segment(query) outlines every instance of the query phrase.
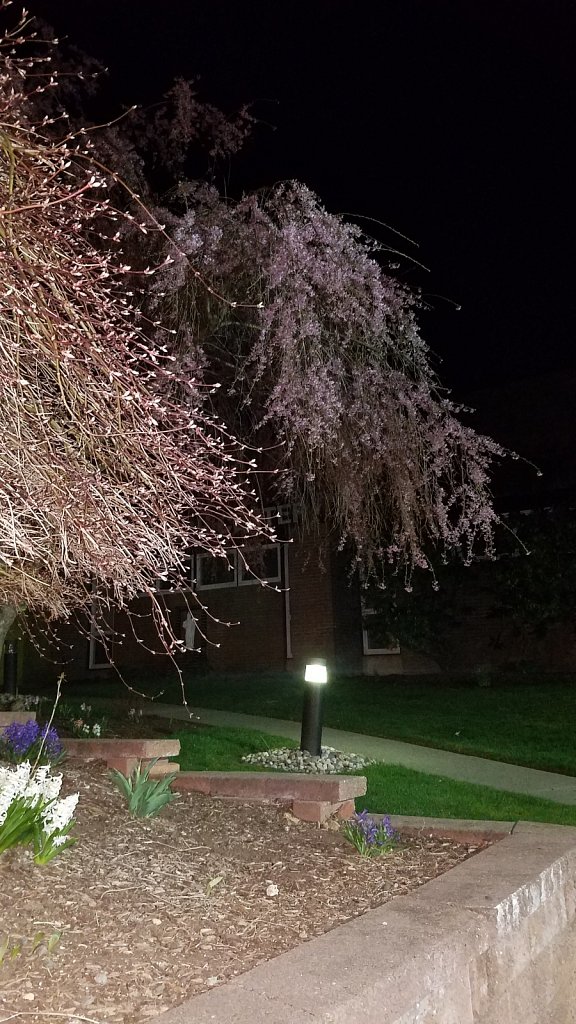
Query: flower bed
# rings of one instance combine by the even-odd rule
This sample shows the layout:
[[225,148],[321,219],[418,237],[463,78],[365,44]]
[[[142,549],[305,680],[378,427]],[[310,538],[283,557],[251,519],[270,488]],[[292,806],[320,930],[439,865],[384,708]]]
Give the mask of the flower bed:
[[0,1015],[63,1013],[116,1024],[136,1024],[224,982],[403,893],[407,893],[469,856],[475,846],[421,836],[378,859],[361,858],[334,823],[321,827],[296,820],[291,814],[271,805],[245,805],[192,794],[183,795],[154,820],[129,818],[124,802],[101,765],[71,760],[64,765],[63,793],[80,791],[75,828],[76,846],[42,870],[35,867],[23,849],[6,854],[0,862],[0,945],[7,936],[9,950],[20,944],[20,951],[0,968]]

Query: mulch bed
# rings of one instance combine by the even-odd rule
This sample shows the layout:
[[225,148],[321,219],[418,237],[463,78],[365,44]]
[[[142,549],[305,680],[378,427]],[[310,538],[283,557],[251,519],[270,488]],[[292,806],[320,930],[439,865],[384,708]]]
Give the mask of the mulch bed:
[[[198,794],[184,795],[152,820],[130,818],[103,765],[70,760],[65,763],[63,793],[79,791],[75,846],[44,868],[35,867],[27,850],[10,851],[0,858],[0,949],[5,936],[23,949],[0,967],[0,1022],[20,1015],[27,1022],[81,1018],[118,1024],[136,1024],[202,992],[437,876],[480,848],[436,839],[408,840],[390,854],[374,859],[361,858],[333,823],[321,827],[299,821],[283,808],[214,800]],[[63,933],[52,951],[43,941],[32,951],[34,935]],[[270,897],[265,891],[274,884],[279,894]]]

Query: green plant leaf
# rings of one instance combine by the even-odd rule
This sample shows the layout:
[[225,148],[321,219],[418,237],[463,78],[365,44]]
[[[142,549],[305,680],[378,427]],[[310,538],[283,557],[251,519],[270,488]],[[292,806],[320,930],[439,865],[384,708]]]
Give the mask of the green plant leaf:
[[163,807],[176,798],[176,794],[171,791],[170,785],[177,773],[172,773],[158,780],[150,779],[150,772],[159,759],[155,757],[143,767],[141,760],[129,777],[114,769],[111,772],[113,781],[127,801],[129,812],[136,817],[155,817]]
[[45,933],[42,931],[37,932],[32,940],[31,951],[34,954],[43,943],[45,939]]
[[62,935],[62,931],[54,931],[48,938],[46,944],[47,952],[52,953],[59,942]]

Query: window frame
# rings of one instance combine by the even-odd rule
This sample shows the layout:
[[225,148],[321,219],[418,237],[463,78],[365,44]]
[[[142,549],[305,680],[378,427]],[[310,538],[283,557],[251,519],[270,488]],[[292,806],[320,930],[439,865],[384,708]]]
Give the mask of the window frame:
[[401,647],[399,643],[386,647],[373,648],[369,646],[369,629],[364,620],[371,615],[377,614],[374,609],[362,605],[362,636],[363,656],[386,655],[397,655],[401,654]]
[[154,592],[158,594],[177,594],[182,593],[193,588],[194,568],[194,559],[189,555],[186,560],[189,564],[187,573],[188,581],[186,584],[179,586],[170,586],[170,579],[164,579],[157,577],[154,582]]
[[[106,655],[107,646],[111,646],[114,642],[115,632],[113,622],[113,617],[114,613],[112,609],[107,610],[112,618],[112,623],[108,623],[104,621],[99,625],[97,619],[98,615],[97,600],[92,603],[92,616],[90,626],[90,632],[88,648],[88,669],[93,670],[110,668],[113,664],[112,658],[108,655],[106,661],[96,661],[95,653],[97,644],[101,644]],[[108,641],[108,645],[103,641],[103,638]]]
[[259,548],[255,545],[231,551],[227,556],[231,566],[230,577],[224,581],[217,583],[203,583],[201,565],[206,558],[212,560],[216,557],[206,552],[200,552],[196,554],[195,563],[195,591],[206,591],[224,589],[236,589],[240,587],[280,583],[282,578],[282,567],[281,546],[279,542],[275,542],[259,546],[260,550],[276,550],[276,571],[274,575],[263,577],[255,575],[248,575],[240,551],[249,552]]
[[231,589],[237,587],[237,580],[238,570],[237,565],[236,552],[231,552],[232,560],[229,555],[225,556],[231,565],[230,577],[223,582],[215,583],[202,583],[202,576],[201,567],[204,560],[217,561],[225,560],[206,552],[201,552],[196,554],[195,561],[196,568],[195,579],[196,580],[195,587],[196,591],[204,591],[220,589]]
[[259,577],[255,574],[251,574],[248,578],[242,578],[246,568],[239,552],[236,552],[237,570],[237,587],[255,585],[272,584],[281,582],[281,559],[280,546],[277,542],[268,544],[241,549],[245,552],[254,551],[265,551],[274,550],[276,553],[276,575]]

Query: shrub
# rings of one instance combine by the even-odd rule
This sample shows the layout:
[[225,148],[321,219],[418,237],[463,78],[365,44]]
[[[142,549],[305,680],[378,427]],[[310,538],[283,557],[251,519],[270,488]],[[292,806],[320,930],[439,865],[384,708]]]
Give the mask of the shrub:
[[37,709],[42,702],[43,698],[35,695],[27,694],[14,694],[3,692],[0,695],[0,711],[24,710],[27,711]]

